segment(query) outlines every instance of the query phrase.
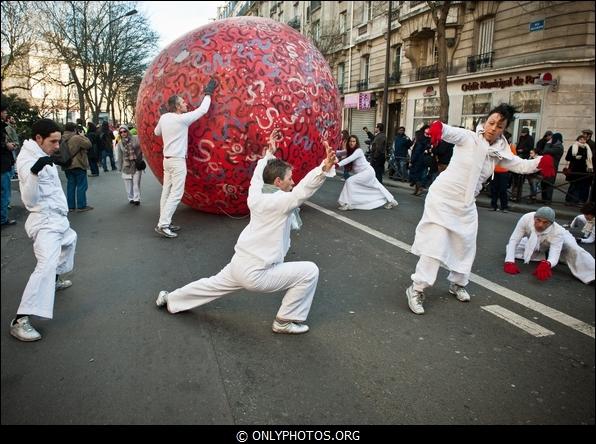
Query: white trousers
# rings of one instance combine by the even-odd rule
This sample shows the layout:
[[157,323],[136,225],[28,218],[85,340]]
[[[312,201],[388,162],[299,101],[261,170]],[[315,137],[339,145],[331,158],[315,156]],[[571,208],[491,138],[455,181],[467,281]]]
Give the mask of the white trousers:
[[186,158],[173,157],[171,158],[164,158],[163,163],[163,185],[160,203],[160,216],[158,226],[162,227],[166,227],[170,225],[172,220],[173,215],[183,195],[187,171]]
[[[421,292],[425,289],[432,286],[436,279],[441,263],[439,260],[422,254],[416,266],[415,273],[411,275],[414,289]],[[452,271],[449,272],[448,279],[449,282],[465,287],[469,282],[469,274],[464,274]]]
[[215,276],[197,280],[168,294],[168,310],[172,313],[188,310],[205,304],[237,290],[244,289],[251,291],[268,293],[287,289],[276,317],[280,320],[287,321],[303,321],[307,318],[318,282],[319,270],[313,262],[294,262],[282,263],[266,268],[253,264],[247,259],[234,256],[229,264]]
[[33,237],[33,249],[37,260],[37,264],[29,279],[23,294],[20,305],[17,311],[17,315],[33,315],[52,319],[55,293],[55,287],[56,275],[66,273],[72,270],[74,265],[74,257],[77,239],[77,233],[69,227],[65,232],[58,232],[42,228]]
[[125,178],[123,175],[124,184],[127,195],[129,201],[140,201],[140,187],[142,171],[137,170],[133,175],[127,174]]

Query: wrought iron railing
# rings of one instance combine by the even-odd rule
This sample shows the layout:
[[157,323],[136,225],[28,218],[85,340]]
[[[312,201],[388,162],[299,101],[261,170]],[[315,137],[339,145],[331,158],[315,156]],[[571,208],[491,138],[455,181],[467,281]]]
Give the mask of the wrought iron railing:
[[430,79],[438,77],[438,64],[429,65],[417,68],[415,72],[415,81]]
[[492,68],[493,62],[494,51],[472,56],[467,57],[467,72],[474,72],[488,68]]
[[397,71],[392,73],[389,78],[389,85],[393,85],[401,83],[400,82],[401,72]]
[[362,91],[368,89],[368,80],[362,80],[357,82],[357,89],[358,91]]

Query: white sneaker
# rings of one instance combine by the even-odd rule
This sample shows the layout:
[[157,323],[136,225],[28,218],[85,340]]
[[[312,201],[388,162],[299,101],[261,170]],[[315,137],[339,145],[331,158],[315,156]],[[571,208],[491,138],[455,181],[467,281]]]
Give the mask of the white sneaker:
[[40,333],[35,330],[31,325],[28,316],[23,317],[18,319],[13,319],[10,326],[10,334],[17,339],[22,341],[29,342],[36,341],[41,339]]
[[452,283],[450,283],[449,288],[449,293],[455,295],[458,300],[462,302],[469,302],[470,300],[470,296],[468,292],[466,291],[465,287]]
[[168,296],[169,292],[167,291],[160,291],[160,292],[157,299],[156,300],[156,305],[159,307],[167,306]]
[[171,230],[169,226],[167,227],[163,227],[157,226],[156,228],[155,226],[155,231],[162,236],[168,238],[176,238],[178,235]]
[[59,278],[56,282],[55,285],[55,287],[56,291],[63,290],[72,286],[72,282],[69,280],[63,280]]
[[291,322],[281,322],[276,319],[273,323],[272,327],[272,331],[276,333],[293,334],[301,334],[305,333],[309,331],[308,325],[299,323]]
[[398,202],[394,200],[393,201],[386,203],[384,206],[385,209],[390,209],[398,206]]
[[424,300],[424,294],[414,289],[412,284],[411,286],[407,288],[406,293],[407,298],[409,307],[413,313],[418,314],[424,314],[424,309],[422,303]]
[[340,204],[340,207],[339,205],[338,210],[343,211],[348,211],[350,208],[348,204]]

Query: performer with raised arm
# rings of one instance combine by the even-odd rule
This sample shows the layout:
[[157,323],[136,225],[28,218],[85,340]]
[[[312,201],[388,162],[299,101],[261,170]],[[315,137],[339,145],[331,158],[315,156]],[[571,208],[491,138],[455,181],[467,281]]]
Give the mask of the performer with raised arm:
[[304,322],[308,316],[318,281],[319,269],[313,262],[283,262],[290,247],[290,232],[292,228],[299,229],[301,223],[298,213],[299,206],[314,194],[323,184],[326,177],[333,177],[335,173],[334,165],[337,160],[334,150],[325,141],[326,157],[321,164],[312,170],[295,187],[292,178],[292,165],[274,156],[280,131],[274,130],[270,135],[269,144],[264,157],[258,161],[250,185],[247,204],[250,210],[250,222],[240,235],[235,246],[235,253],[228,265],[215,276],[198,280],[171,292],[161,291],[156,301],[157,306],[166,306],[170,313],[185,311],[212,301],[231,292],[242,289],[258,292],[272,292],[287,290],[272,327],[275,333],[299,334],[308,332],[309,328]]
[[450,126],[437,121],[432,124],[428,130],[434,148],[442,140],[454,144],[453,156],[446,170],[439,175],[430,188],[425,200],[424,213],[416,229],[415,240],[410,251],[420,257],[412,277],[412,284],[406,291],[409,308],[416,314],[423,314],[424,290],[434,284],[440,265],[449,269],[449,292],[462,302],[469,302],[470,296],[466,290],[476,252],[476,242],[478,219],[475,198],[484,183],[498,165],[520,174],[528,174],[552,168],[552,158],[545,156],[530,160],[522,159],[512,153],[502,133],[514,119],[515,108],[507,104],[501,104],[489,112],[485,124],[477,128],[476,132]]

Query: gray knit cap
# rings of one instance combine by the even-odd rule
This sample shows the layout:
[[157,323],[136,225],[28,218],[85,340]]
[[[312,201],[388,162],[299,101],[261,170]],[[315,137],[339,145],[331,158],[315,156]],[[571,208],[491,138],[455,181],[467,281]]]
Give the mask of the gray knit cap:
[[550,221],[552,224],[555,220],[555,212],[552,208],[548,207],[545,206],[538,209],[535,213],[534,217],[537,218],[541,218]]

